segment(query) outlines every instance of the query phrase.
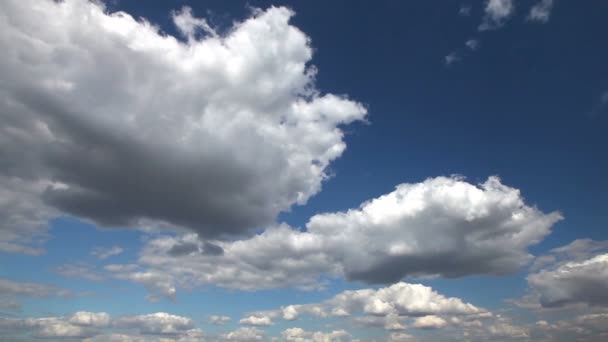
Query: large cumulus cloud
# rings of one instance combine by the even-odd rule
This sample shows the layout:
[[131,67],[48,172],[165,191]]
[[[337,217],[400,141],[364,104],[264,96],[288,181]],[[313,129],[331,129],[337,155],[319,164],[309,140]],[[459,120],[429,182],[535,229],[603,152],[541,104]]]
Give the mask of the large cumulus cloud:
[[[117,278],[137,280],[149,288],[155,288],[151,279],[162,279],[155,290],[173,296],[176,289],[168,284],[190,287],[209,284],[238,289],[252,289],[292,286],[311,288],[323,286],[317,281],[322,274],[371,283],[394,283],[405,277],[433,276],[456,277],[479,274],[504,274],[515,271],[533,258],[526,249],[546,236],[554,223],[561,219],[561,215],[556,212],[546,214],[524,202],[519,190],[502,184],[498,178],[492,177],[480,185],[471,184],[458,177],[437,177],[418,183],[400,185],[392,192],[366,202],[358,208],[343,212],[319,214],[311,218],[303,232],[285,225],[273,227],[248,239],[236,241],[202,241],[194,235],[164,237],[148,241],[141,252],[138,269],[111,266]],[[216,253],[210,253],[209,243],[215,247]]]
[[[124,13],[107,13],[100,3],[84,0],[9,0],[0,2],[0,47],[4,52],[0,58],[0,179],[2,188],[17,184],[29,196],[13,206],[29,210],[24,204],[31,197],[44,200],[39,213],[54,209],[108,226],[138,226],[150,224],[189,227],[206,238],[239,233],[271,223],[278,213],[305,202],[320,189],[330,162],[341,155],[346,147],[340,125],[363,119],[367,111],[363,106],[344,97],[319,93],[314,85],[315,68],[309,64],[313,53],[308,36],[289,23],[292,12],[285,8],[269,8],[234,26],[227,34],[220,36],[187,9],[173,13],[174,22],[187,39],[183,41],[162,33],[153,25]],[[0,192],[0,212],[4,212],[4,203]],[[36,224],[48,216],[31,218]],[[18,246],[5,244],[3,248],[16,250]]]

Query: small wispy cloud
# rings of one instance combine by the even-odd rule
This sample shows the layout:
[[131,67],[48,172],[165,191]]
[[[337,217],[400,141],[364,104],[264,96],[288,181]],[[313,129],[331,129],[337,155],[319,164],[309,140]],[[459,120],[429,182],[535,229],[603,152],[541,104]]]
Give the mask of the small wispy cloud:
[[475,51],[478,49],[480,45],[480,41],[477,39],[470,39],[465,42],[465,45],[472,50]]
[[91,252],[91,254],[101,260],[103,260],[115,255],[121,254],[124,251],[122,247],[117,246],[114,246],[110,247],[98,247],[94,248]]
[[551,12],[554,4],[554,0],[541,0],[532,7],[527,17],[527,20],[530,21],[542,23],[545,23],[549,21]]
[[455,63],[460,61],[461,59],[460,55],[456,52],[451,52],[451,53],[445,56],[444,59],[444,64],[447,66],[449,66]]
[[462,4],[460,7],[459,11],[459,15],[464,16],[469,16],[471,15],[471,11],[472,9],[471,5],[466,4]]

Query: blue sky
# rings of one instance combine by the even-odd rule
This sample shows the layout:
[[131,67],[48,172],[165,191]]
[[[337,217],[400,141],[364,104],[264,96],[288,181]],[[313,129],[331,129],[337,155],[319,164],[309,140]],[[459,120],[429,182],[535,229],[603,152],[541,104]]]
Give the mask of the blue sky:
[[608,52],[606,42],[608,3],[538,0],[327,2],[162,1],[11,0],[0,3],[0,74],[0,231],[0,334],[16,341],[407,341],[604,340],[608,334],[608,281],[607,196]]

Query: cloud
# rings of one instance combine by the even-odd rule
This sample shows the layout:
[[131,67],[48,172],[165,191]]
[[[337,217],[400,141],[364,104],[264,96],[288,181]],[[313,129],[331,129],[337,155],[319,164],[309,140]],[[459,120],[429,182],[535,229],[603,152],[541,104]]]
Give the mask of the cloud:
[[194,323],[192,319],[185,317],[173,315],[162,312],[152,314],[142,315],[126,316],[115,319],[114,326],[122,328],[136,329],[141,334],[148,334],[157,335],[161,334],[165,335],[178,334],[189,330],[194,329]]
[[231,320],[231,318],[227,316],[226,316],[213,315],[209,316],[209,323],[210,323],[214,325],[223,325],[229,323]]
[[465,44],[466,46],[473,51],[475,51],[479,48],[480,44],[479,40],[477,39],[470,39],[465,42]]
[[66,277],[73,278],[77,278],[84,279],[92,281],[100,281],[104,279],[103,275],[91,269],[89,265],[82,263],[78,264],[67,264],[59,266],[55,268],[55,272]]
[[482,22],[479,27],[479,30],[482,31],[496,29],[502,27],[507,19],[513,14],[515,10],[515,6],[513,0],[487,0],[486,5],[484,10],[485,14]]
[[391,333],[388,337],[387,341],[390,342],[403,342],[416,341],[415,337],[409,334],[403,333]]
[[459,15],[464,16],[470,16],[471,14],[472,7],[470,5],[466,4],[461,4],[459,10]]
[[553,8],[554,2],[553,0],[539,0],[531,9],[527,17],[527,20],[541,23],[545,23],[549,21],[552,8]]
[[460,61],[461,59],[460,55],[456,52],[451,52],[451,53],[445,56],[444,58],[444,62],[446,66],[449,66],[455,63]]
[[167,298],[171,300],[175,300],[176,289],[173,278],[173,276],[164,272],[152,270],[153,271],[132,271],[131,265],[112,265],[114,266],[106,269],[112,271],[116,279],[128,280],[143,285],[148,291],[148,301],[155,302],[163,298]]
[[375,326],[383,326],[388,330],[401,330],[406,328],[399,319],[410,317],[419,317],[414,326],[423,328],[433,326],[439,327],[443,319],[435,315],[460,316],[474,316],[487,313],[487,311],[465,302],[457,298],[448,298],[438,293],[431,288],[423,285],[405,283],[401,282],[384,288],[355,290],[344,291],[329,299],[319,303],[291,305],[268,311],[253,312],[250,317],[267,318],[281,318],[288,321],[294,321],[305,315],[321,318],[334,317],[352,317],[360,323]]
[[[552,251],[553,259],[545,258],[541,269],[535,273],[530,274],[527,278],[532,294],[532,298],[537,297],[541,306],[549,308],[573,305],[581,305],[593,307],[608,307],[608,256],[607,249],[608,245],[605,241],[597,242],[590,240],[577,240],[569,245]],[[584,255],[595,254],[584,259]]]
[[196,38],[195,30],[206,30],[203,19],[193,17],[188,8],[173,14],[174,24],[190,39],[186,42],[160,32],[151,24],[122,12],[108,13],[100,3],[83,0],[9,0],[0,2],[0,49],[11,52],[0,57],[0,71],[5,81],[0,86],[0,134],[3,138],[0,180],[10,193],[1,197],[18,203],[0,207],[8,208],[10,225],[3,249],[25,250],[20,241],[31,235],[18,233],[23,225],[33,233],[45,232],[40,226],[59,212],[91,220],[101,226],[118,227],[187,227],[204,237],[238,235],[273,222],[279,213],[304,203],[321,189],[329,164],[341,155],[346,147],[340,126],[365,118],[366,108],[344,96],[319,93],[314,84],[316,69],[311,64],[312,50],[309,37],[288,22],[293,12],[283,7],[272,7],[236,24],[226,35]]
[[596,314],[585,314],[576,316],[569,320],[559,320],[551,323],[544,320],[538,321],[532,329],[532,337],[541,340],[562,342],[571,341],[585,341],[596,342],[605,341],[608,336],[608,313],[600,313]]
[[101,260],[104,260],[112,256],[118,255],[122,253],[124,251],[121,247],[117,246],[113,246],[111,247],[98,247],[94,248],[91,252],[91,254]]
[[344,330],[335,330],[331,332],[327,333],[321,332],[314,332],[306,331],[301,328],[291,328],[284,330],[281,334],[285,342],[346,342],[352,340],[352,335]]
[[191,8],[185,5],[180,11],[172,13],[172,18],[174,23],[182,35],[184,35],[190,41],[195,40],[195,35],[198,30],[202,30],[207,34],[215,38],[219,38],[218,34],[215,31],[207,22],[204,18],[197,18],[193,17]]
[[189,318],[161,312],[144,315],[125,316],[113,318],[105,312],[92,312],[80,311],[68,316],[36,318],[0,318],[0,333],[7,337],[28,336],[39,338],[84,338],[83,341],[93,342],[136,341],[179,341],[183,342],[190,341],[203,341],[202,332],[194,327],[193,321]]
[[373,283],[391,283],[408,276],[428,276],[459,277],[474,274],[507,274],[515,271],[533,258],[525,249],[542,240],[549,232],[552,225],[561,219],[561,215],[556,212],[545,214],[525,204],[519,190],[503,185],[498,178],[492,177],[478,186],[468,183],[457,177],[437,177],[419,183],[398,185],[393,192],[363,203],[359,208],[337,213],[321,214],[312,217],[307,225],[309,233],[323,241],[326,249],[338,259],[347,278]]
[[258,328],[252,327],[243,327],[238,329],[222,335],[221,337],[225,340],[230,341],[248,342],[257,341],[263,341],[265,336],[264,332]]
[[0,331],[5,336],[10,337],[24,333],[29,334],[33,337],[38,338],[80,338],[94,335],[95,332],[82,325],[77,325],[69,323],[66,319],[59,317],[46,317],[44,318],[0,318]]
[[425,316],[416,318],[413,327],[423,329],[435,329],[444,327],[447,323],[443,318],[433,315],[429,315]]
[[30,255],[41,255],[46,251],[40,246],[48,237],[47,231],[48,227],[47,223],[49,219],[56,215],[56,211],[46,206],[40,198],[40,194],[47,188],[53,186],[53,182],[45,181],[27,181],[14,176],[7,176],[1,171],[20,173],[19,169],[12,171],[12,160],[17,159],[16,155],[23,155],[24,151],[18,152],[19,145],[14,143],[18,137],[29,134],[28,132],[12,127],[5,127],[3,122],[0,127],[0,252],[25,254]]
[[66,296],[72,293],[70,291],[49,285],[29,282],[19,282],[6,279],[0,279],[0,297],[31,297],[38,298],[54,296]]
[[239,320],[239,323],[243,325],[260,326],[270,326],[274,324],[269,316],[250,316]]
[[418,183],[398,185],[393,192],[365,202],[358,208],[342,212],[318,214],[312,217],[306,225],[307,231],[300,231],[284,224],[270,227],[263,232],[248,239],[233,241],[209,241],[222,248],[223,254],[186,253],[177,257],[171,251],[184,244],[194,244],[192,251],[203,249],[206,241],[202,241],[195,235],[167,236],[149,240],[140,252],[139,263],[141,269],[115,269],[114,277],[141,283],[159,295],[174,296],[177,287],[192,287],[210,285],[243,290],[264,289],[295,286],[304,289],[316,289],[324,286],[319,280],[322,275],[379,284],[394,283],[406,277],[439,276],[449,278],[480,274],[502,275],[514,272],[532,260],[527,248],[541,241],[550,231],[552,225],[561,219],[561,215],[556,212],[546,214],[531,206],[526,205],[518,189],[503,185],[498,178],[492,177],[480,185],[471,184],[458,177],[436,177]]

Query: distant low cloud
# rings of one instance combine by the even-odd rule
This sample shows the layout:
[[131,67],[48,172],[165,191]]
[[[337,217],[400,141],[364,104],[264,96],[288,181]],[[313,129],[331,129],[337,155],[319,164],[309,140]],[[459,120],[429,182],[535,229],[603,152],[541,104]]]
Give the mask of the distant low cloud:
[[247,318],[255,317],[259,320],[263,318],[267,320],[274,318],[281,318],[288,321],[294,321],[305,315],[324,318],[329,317],[359,317],[363,314],[372,317],[382,317],[386,318],[397,317],[427,317],[419,322],[419,326],[434,324],[438,326],[440,319],[434,315],[452,315],[473,316],[490,314],[485,310],[456,298],[448,298],[438,293],[431,288],[423,285],[400,282],[385,288],[345,291],[321,303],[294,305],[288,305],[276,310],[255,312]]
[[27,282],[20,282],[7,279],[0,279],[0,298],[29,297],[36,298],[54,296],[66,296],[71,294],[72,292],[55,286],[37,283]]
[[103,260],[109,258],[109,257],[121,254],[124,251],[122,247],[117,246],[113,246],[111,247],[98,247],[94,248],[91,252],[91,254],[101,260]]
[[257,316],[253,315],[242,319],[238,322],[243,325],[258,326],[270,326],[274,324],[269,316]]
[[229,341],[246,342],[265,341],[265,335],[264,331],[254,327],[243,327],[225,334],[221,335],[221,341]]
[[318,331],[314,332],[307,331],[301,328],[291,328],[284,330],[281,334],[285,342],[348,342],[354,340],[351,334],[344,330],[335,330],[327,333]]
[[321,93],[315,86],[316,69],[310,63],[313,51],[309,37],[288,22],[294,13],[285,7],[271,7],[237,23],[223,36],[216,35],[203,18],[195,18],[188,7],[171,14],[174,23],[187,42],[161,32],[155,26],[124,13],[108,13],[101,2],[82,0],[9,0],[0,2],[0,48],[11,53],[0,56],[0,69],[4,82],[0,86],[0,140],[2,148],[0,163],[0,250],[38,255],[44,251],[29,245],[31,238],[44,235],[48,219],[63,213],[92,221],[101,226],[172,229],[187,228],[207,238],[241,235],[272,223],[279,213],[305,202],[320,190],[331,162],[342,155],[346,147],[340,126],[366,118],[366,108],[344,96]]
[[[112,317],[106,312],[94,312],[80,311],[67,316],[55,316],[39,318],[0,318],[0,333],[6,337],[27,336],[25,337],[59,340],[77,338],[87,342],[112,342],[157,341],[169,342],[204,341],[202,331],[194,327],[194,322],[189,318],[161,312],[152,314]],[[121,332],[111,332],[115,330]]]
[[552,9],[554,4],[554,0],[539,0],[531,9],[527,17],[527,20],[536,22],[545,23],[549,21]]
[[539,260],[535,267],[539,270],[527,277],[532,294],[531,298],[537,298],[542,307],[552,308],[576,305],[583,305],[589,307],[599,307],[608,308],[608,241],[595,241],[587,239],[583,240],[577,240],[566,246],[552,250],[550,254]]
[[227,316],[226,316],[213,315],[209,316],[209,323],[210,323],[214,325],[223,325],[229,323],[231,320],[231,318]]
[[515,9],[515,5],[513,0],[487,0],[484,11],[484,17],[482,22],[479,27],[479,30],[482,31],[496,29],[502,27],[508,18],[514,13]]

